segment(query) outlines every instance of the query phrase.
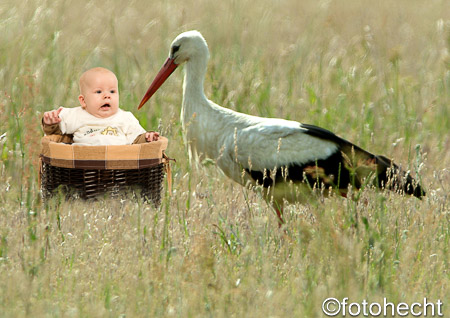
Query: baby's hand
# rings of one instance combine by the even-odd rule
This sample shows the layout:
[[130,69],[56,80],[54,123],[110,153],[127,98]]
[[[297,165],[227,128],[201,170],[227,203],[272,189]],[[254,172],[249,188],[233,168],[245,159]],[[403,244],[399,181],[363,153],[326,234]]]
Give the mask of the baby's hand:
[[148,142],[157,141],[159,138],[159,133],[157,132],[146,132],[145,137],[146,141]]
[[57,124],[57,123],[61,122],[61,118],[59,116],[60,112],[62,111],[63,107],[60,107],[56,110],[49,111],[44,113],[43,120],[44,124],[49,125]]

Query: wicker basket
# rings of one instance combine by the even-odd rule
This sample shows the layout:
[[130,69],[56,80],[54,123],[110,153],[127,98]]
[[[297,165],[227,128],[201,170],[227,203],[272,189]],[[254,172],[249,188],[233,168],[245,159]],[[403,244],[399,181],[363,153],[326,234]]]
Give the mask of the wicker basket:
[[42,138],[42,149],[40,157],[41,164],[40,173],[40,182],[42,195],[45,201],[52,196],[59,187],[68,197],[88,199],[103,195],[117,196],[127,191],[131,191],[141,194],[144,199],[151,200],[157,207],[160,203],[163,179],[166,171],[170,171],[168,159],[164,152],[167,147],[168,141],[166,137],[160,137],[159,141],[143,144],[116,146],[86,146],[61,143],[62,137],[58,135],[50,135]]

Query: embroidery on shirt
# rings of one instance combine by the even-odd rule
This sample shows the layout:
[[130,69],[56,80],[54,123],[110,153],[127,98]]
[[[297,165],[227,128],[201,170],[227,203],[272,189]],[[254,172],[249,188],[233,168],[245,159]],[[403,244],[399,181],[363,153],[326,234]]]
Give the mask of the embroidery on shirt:
[[91,134],[93,134],[95,132],[101,130],[99,129],[94,129],[90,128],[90,129],[85,132],[84,131],[84,136]]
[[116,128],[113,128],[109,126],[108,127],[104,129],[101,133],[103,135],[107,135],[118,136],[118,132]]

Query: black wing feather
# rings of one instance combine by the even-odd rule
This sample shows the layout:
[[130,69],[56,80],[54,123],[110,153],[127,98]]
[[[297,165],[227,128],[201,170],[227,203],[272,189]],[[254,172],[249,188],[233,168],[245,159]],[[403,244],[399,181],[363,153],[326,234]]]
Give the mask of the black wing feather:
[[[326,129],[312,125],[306,124],[301,124],[305,133],[314,137],[334,142],[338,145],[338,150],[325,159],[316,160],[301,165],[297,164],[292,164],[285,167],[278,168],[275,174],[275,180],[272,179],[270,171],[275,167],[267,167],[267,172],[257,171],[245,169],[255,181],[265,187],[273,186],[274,183],[287,181],[300,182],[307,182],[311,185],[316,184],[335,187],[345,194],[348,186],[350,184],[357,188],[361,186],[365,178],[375,174],[375,184],[379,187],[394,190],[403,190],[405,193],[413,195],[419,198],[425,195],[425,191],[421,187],[409,174],[404,172],[389,159],[383,156],[377,156],[357,146]],[[394,175],[400,176],[394,179]]]

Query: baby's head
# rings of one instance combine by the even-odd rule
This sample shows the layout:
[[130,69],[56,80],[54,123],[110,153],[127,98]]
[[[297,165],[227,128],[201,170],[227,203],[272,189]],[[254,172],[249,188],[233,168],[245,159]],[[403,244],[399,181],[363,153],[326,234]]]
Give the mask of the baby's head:
[[95,67],[84,72],[80,78],[80,94],[78,98],[82,108],[95,117],[106,118],[116,114],[119,108],[119,101],[118,80],[114,73],[107,69],[100,67]]

